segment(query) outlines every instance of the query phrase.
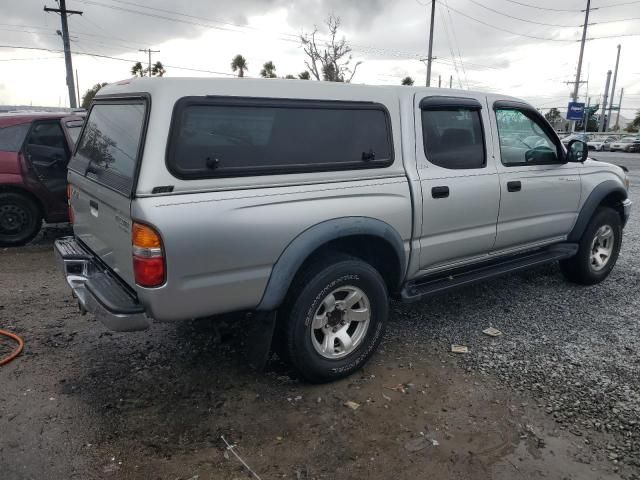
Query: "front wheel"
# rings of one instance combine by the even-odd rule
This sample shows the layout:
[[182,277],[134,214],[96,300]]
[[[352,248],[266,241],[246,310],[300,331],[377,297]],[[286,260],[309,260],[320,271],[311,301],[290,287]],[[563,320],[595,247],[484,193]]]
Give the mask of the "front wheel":
[[573,282],[585,285],[591,285],[602,282],[609,274],[617,261],[622,241],[622,224],[620,216],[615,210],[607,207],[601,207],[596,211],[580,239],[578,252],[574,257],[560,262],[561,269],[566,278]]
[[296,281],[283,312],[283,331],[286,354],[295,370],[306,380],[316,383],[331,381],[347,376],[362,367],[376,350],[382,338],[388,313],[388,300],[386,284],[376,269],[361,260],[345,255],[340,255],[310,266]]
[[38,207],[32,199],[18,193],[9,192],[5,193],[0,193],[0,246],[4,247],[11,246],[18,246],[26,244],[36,236],[40,229],[42,224],[42,216]]

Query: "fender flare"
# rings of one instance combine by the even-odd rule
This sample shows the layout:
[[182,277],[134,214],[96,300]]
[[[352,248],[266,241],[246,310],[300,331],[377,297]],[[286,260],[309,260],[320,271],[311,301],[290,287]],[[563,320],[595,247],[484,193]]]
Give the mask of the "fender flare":
[[613,180],[606,180],[595,187],[588,196],[581,209],[573,228],[568,237],[568,242],[578,242],[582,236],[587,225],[598,207],[605,197],[613,193],[618,194],[625,200],[628,196],[627,190],[619,183]]
[[322,222],[311,227],[301,233],[289,243],[273,266],[263,297],[256,310],[261,311],[268,311],[277,308],[283,301],[292,281],[294,276],[304,262],[316,249],[333,240],[356,235],[370,235],[378,237],[385,241],[392,247],[400,261],[400,278],[404,278],[407,260],[404,249],[404,243],[398,232],[390,225],[380,220],[368,217],[343,217]]

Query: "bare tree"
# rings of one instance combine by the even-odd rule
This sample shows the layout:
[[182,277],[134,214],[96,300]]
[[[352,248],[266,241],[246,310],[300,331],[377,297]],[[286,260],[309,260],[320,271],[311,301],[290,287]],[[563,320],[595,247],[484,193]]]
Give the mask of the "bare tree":
[[329,32],[329,37],[326,41],[318,39],[318,26],[310,33],[303,33],[300,38],[302,46],[307,57],[305,63],[311,75],[317,80],[350,83],[355,75],[358,67],[362,62],[353,62],[352,50],[345,37],[338,39],[338,30],[341,23],[339,17],[331,15],[326,22]]

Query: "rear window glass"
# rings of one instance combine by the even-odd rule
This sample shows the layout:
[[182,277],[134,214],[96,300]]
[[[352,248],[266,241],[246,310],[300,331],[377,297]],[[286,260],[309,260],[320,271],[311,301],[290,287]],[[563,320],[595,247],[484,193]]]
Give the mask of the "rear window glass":
[[423,138],[426,157],[428,161],[443,168],[454,169],[476,169],[485,167],[485,150],[480,111],[476,109],[460,108],[452,108],[444,110],[422,110],[422,118]]
[[352,102],[346,103],[297,100],[264,100],[254,99],[223,101],[187,98],[178,102],[174,115],[172,135],[168,152],[168,164],[173,173],[182,178],[201,178],[221,176],[233,176],[384,167],[392,162],[391,134],[386,109],[375,104]]
[[130,195],[134,178],[143,128],[145,112],[145,104],[141,102],[130,102],[126,103],[98,103],[93,106],[87,119],[85,128],[79,141],[74,164],[83,163],[86,167],[86,175],[107,186],[124,194]]
[[30,123],[25,123],[4,127],[0,127],[0,151],[6,151],[15,152],[19,151],[24,141],[26,135],[30,127]]

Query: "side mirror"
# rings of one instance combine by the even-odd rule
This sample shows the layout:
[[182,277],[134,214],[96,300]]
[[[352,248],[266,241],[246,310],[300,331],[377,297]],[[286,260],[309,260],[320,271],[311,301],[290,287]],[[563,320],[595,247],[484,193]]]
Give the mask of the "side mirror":
[[580,140],[573,140],[569,142],[567,149],[567,161],[572,162],[583,162],[587,159],[588,155],[588,145],[584,142]]

